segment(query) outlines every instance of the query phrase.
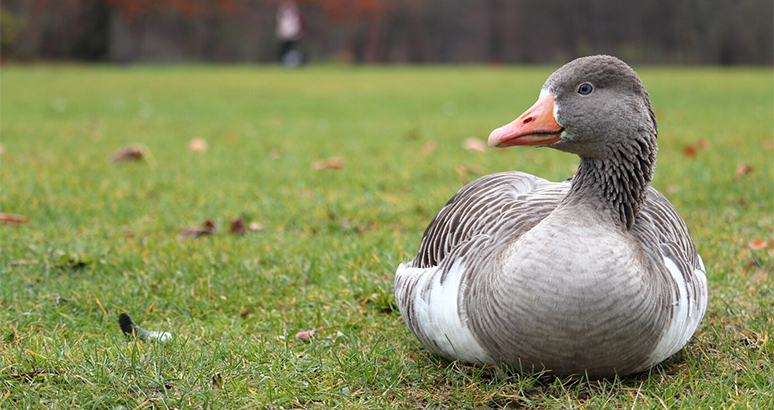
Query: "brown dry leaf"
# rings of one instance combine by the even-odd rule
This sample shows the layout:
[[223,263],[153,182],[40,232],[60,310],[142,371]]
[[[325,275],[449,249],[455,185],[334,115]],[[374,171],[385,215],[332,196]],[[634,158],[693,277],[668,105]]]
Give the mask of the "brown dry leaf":
[[692,145],[685,145],[683,153],[685,157],[693,158],[697,156],[697,148]]
[[26,382],[30,382],[35,381],[38,377],[42,377],[50,375],[54,375],[58,373],[54,371],[49,371],[41,369],[37,369],[23,373],[13,374],[8,375],[12,378],[16,379],[20,379]]
[[181,234],[179,239],[193,239],[212,234],[216,233],[217,229],[215,225],[211,220],[206,220],[202,227],[193,227],[185,228]]
[[699,138],[697,142],[698,146],[700,149],[705,151],[709,149],[711,145],[709,141],[705,138],[701,137],[703,138]]
[[476,138],[467,138],[463,141],[462,146],[465,150],[480,152],[486,152],[487,148],[488,148],[487,143],[483,141]]
[[254,309],[252,308],[248,308],[246,309],[240,313],[240,317],[243,319],[245,319],[251,315],[253,312],[254,314]]
[[390,194],[386,194],[385,197],[386,200],[391,203],[398,203],[400,200],[400,198],[396,196]]
[[217,372],[211,379],[213,389],[218,389],[222,388],[223,384],[223,378],[221,373]]
[[257,222],[251,222],[248,226],[249,230],[254,231],[262,231],[265,229],[263,225]]
[[475,165],[469,165],[461,164],[455,167],[455,171],[461,176],[468,174],[483,175],[487,172],[482,168]]
[[8,224],[18,225],[19,224],[25,224],[29,222],[29,218],[25,217],[26,216],[12,214],[0,213],[0,222]]
[[145,157],[145,148],[138,146],[128,146],[118,151],[113,157],[112,161],[115,163],[119,162],[134,161],[142,161]]
[[315,161],[312,165],[312,170],[318,171],[328,169],[340,169],[344,167],[344,160],[339,157],[335,157],[327,159]]
[[749,173],[753,171],[753,166],[749,164],[745,163],[741,164],[740,163],[736,169],[735,174],[736,177],[740,177]]
[[298,191],[297,196],[298,198],[303,199],[311,199],[315,197],[315,193],[310,190],[300,190],[302,191]]
[[421,154],[426,156],[432,153],[437,149],[438,145],[435,141],[431,140],[424,144],[421,149]]
[[187,149],[192,152],[205,152],[208,150],[208,146],[207,142],[203,139],[199,138],[195,138],[190,141],[187,146]]
[[314,336],[315,331],[313,328],[312,330],[302,331],[296,333],[295,338],[296,338],[304,342],[308,341],[310,339]]
[[245,225],[242,219],[240,218],[233,218],[230,224],[230,233],[239,235],[243,235],[245,234],[247,230]]
[[38,260],[17,260],[15,261],[10,261],[10,263],[9,264],[13,266],[20,265],[34,265],[39,263]]
[[751,249],[756,250],[762,250],[767,248],[769,244],[765,241],[760,239],[756,239],[749,242],[748,245]]

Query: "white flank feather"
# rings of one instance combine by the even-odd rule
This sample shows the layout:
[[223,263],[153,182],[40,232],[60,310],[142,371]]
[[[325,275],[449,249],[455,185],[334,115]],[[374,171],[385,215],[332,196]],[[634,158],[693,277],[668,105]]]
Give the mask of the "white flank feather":
[[651,354],[648,367],[655,365],[676,353],[688,342],[700,323],[706,308],[707,292],[707,283],[703,262],[699,256],[701,269],[694,270],[693,274],[696,278],[699,289],[693,289],[693,285],[686,281],[678,267],[671,259],[664,257],[664,261],[677,287],[672,288],[672,303],[674,307],[674,314],[657,346]]
[[[487,363],[492,361],[489,356],[472,334],[463,319],[459,307],[462,303],[462,294],[460,286],[464,271],[464,266],[457,260],[448,272],[443,283],[441,283],[441,272],[438,267],[424,269],[410,267],[406,264],[401,264],[397,271],[395,276],[418,276],[414,294],[406,297],[413,299],[413,303],[408,306],[409,310],[413,306],[419,327],[427,338],[433,341],[440,349],[439,353],[451,358],[460,360],[470,363]],[[432,281],[427,291],[423,291],[426,287],[428,281]]]

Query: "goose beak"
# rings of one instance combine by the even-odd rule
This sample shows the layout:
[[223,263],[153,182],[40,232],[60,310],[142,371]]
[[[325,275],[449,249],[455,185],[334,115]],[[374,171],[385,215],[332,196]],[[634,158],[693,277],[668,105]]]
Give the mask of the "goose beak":
[[559,141],[563,129],[556,121],[553,114],[555,97],[549,93],[544,93],[533,106],[512,122],[492,131],[488,139],[488,146],[502,148],[521,145],[528,146],[542,146],[551,144]]

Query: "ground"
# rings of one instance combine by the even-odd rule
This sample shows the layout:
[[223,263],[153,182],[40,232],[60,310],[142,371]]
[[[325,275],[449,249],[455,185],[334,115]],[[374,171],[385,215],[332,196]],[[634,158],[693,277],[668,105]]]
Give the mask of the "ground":
[[[462,147],[468,137],[484,141],[492,129],[512,120],[534,103],[544,79],[557,67],[307,67],[297,70],[249,66],[43,66],[3,66],[2,71],[0,138],[0,211],[29,219],[18,224],[0,223],[0,408],[599,408],[774,408],[774,277],[774,86],[770,69],[661,68],[636,66],[648,88],[659,122],[659,157],[654,186],[666,195],[686,220],[707,267],[711,298],[702,326],[684,351],[645,374],[608,381],[565,380],[447,362],[428,354],[404,326],[394,304],[391,286],[396,265],[412,257],[426,225],[454,192],[480,174],[516,169],[558,181],[573,174],[578,158],[548,149],[516,148],[482,152]],[[172,332],[171,342],[143,342],[122,335],[117,316],[126,311],[145,329]],[[133,145],[141,159],[114,163],[114,155]],[[246,227],[244,236],[230,232],[230,222],[239,217]],[[217,228],[186,231],[209,220]]]

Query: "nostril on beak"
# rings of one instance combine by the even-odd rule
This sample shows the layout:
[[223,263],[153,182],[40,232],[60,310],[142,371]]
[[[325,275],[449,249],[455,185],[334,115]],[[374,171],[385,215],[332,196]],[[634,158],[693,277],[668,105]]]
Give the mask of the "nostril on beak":
[[526,124],[532,122],[534,119],[534,117],[529,116],[525,118],[524,117],[523,123]]

